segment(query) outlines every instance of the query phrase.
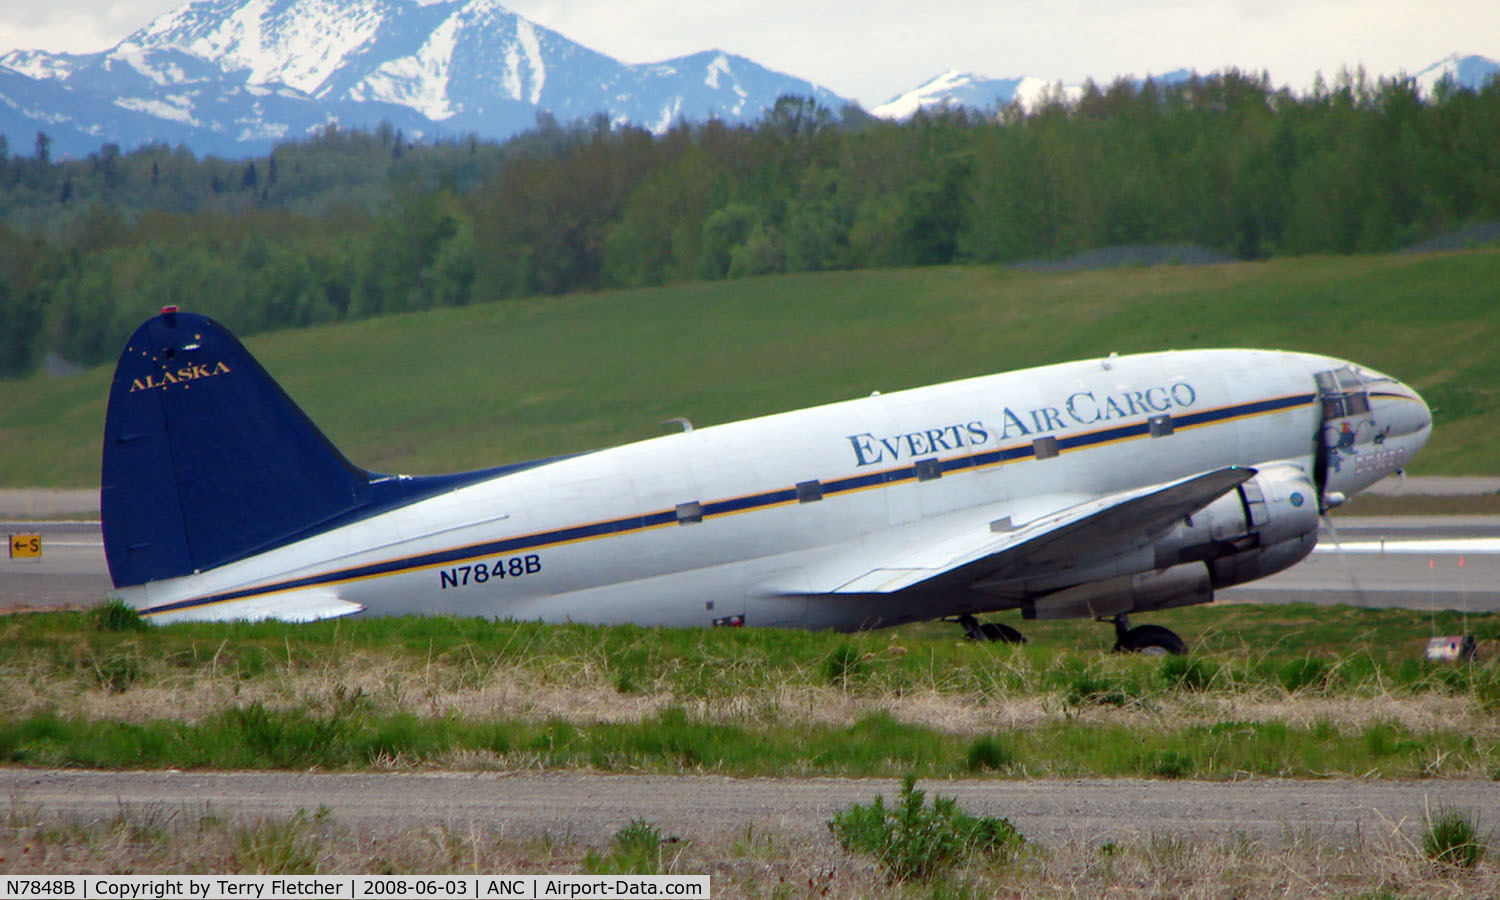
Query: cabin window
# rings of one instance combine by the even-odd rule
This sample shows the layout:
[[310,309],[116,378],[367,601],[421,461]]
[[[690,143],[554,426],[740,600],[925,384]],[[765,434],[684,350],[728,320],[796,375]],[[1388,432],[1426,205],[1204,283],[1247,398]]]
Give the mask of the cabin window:
[[1053,458],[1059,455],[1057,440],[1055,436],[1047,436],[1038,438],[1033,441],[1033,450],[1036,459],[1040,460]]
[[677,504],[675,510],[678,523],[682,525],[703,522],[703,509],[699,500],[690,502]]
[[820,501],[823,497],[823,486],[819,480],[798,482],[795,487],[799,504]]
[[1175,429],[1170,414],[1163,414],[1150,417],[1148,421],[1150,433],[1151,437],[1161,437],[1171,435]]
[[935,458],[928,458],[915,461],[914,467],[919,481],[926,481],[938,479],[942,474],[942,465],[940,460]]

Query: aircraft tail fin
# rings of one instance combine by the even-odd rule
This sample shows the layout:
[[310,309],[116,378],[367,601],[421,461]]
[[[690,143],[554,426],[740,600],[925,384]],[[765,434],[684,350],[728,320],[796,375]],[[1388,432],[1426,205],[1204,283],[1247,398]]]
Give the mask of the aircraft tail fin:
[[101,516],[107,561],[116,588],[207,570],[314,531],[361,508],[370,500],[372,476],[346,459],[226,328],[207,317],[168,309],[139,326],[117,363],[106,415],[101,478]]

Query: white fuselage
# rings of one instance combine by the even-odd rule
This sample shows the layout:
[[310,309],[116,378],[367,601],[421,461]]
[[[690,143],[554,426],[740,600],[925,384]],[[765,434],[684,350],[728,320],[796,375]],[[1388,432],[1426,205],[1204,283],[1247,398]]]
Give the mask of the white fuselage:
[[[1085,500],[1222,467],[1287,463],[1311,470],[1323,417],[1313,373],[1348,365],[1326,357],[1273,351],[1220,350],[1167,352],[1063,364],[963,380],[684,432],[552,462],[442,494],[202,573],[120,589],[118,594],[159,621],[237,616],[235,599],[312,591],[384,614],[433,613],[563,622],[706,625],[742,617],[745,624],[849,628],[972,611],[973,598],[908,610],[888,599],[828,596],[826,592],[878,565],[981,523],[1007,517],[1016,525]],[[1418,395],[1393,380],[1370,389],[1369,424],[1358,419],[1326,487],[1348,495],[1399,468],[1426,440],[1431,420]],[[1150,419],[1169,415],[1170,433],[1151,435]]]

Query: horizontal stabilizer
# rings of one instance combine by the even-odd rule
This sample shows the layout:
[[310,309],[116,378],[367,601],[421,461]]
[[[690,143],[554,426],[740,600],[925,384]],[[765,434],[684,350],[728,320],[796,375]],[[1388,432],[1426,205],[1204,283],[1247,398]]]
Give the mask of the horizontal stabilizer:
[[[327,591],[302,591],[285,592],[207,605],[193,605],[181,611],[182,621],[251,621],[276,620],[293,623],[305,623],[355,614],[364,611],[365,605],[345,600]],[[178,620],[179,611],[168,606],[155,611],[144,612],[142,617],[156,624],[169,624]]]

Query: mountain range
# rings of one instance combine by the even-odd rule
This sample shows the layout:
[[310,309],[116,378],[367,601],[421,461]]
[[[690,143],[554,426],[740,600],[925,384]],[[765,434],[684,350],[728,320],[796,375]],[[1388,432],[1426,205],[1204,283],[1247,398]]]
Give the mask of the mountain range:
[[[658,132],[684,120],[754,121],[783,94],[805,95],[835,111],[850,102],[813,82],[766,68],[744,57],[715,49],[655,63],[627,64],[570,40],[489,0],[195,0],[156,19],[109,50],[85,55],[19,49],[0,56],[0,129],[14,154],[26,153],[37,132],[46,132],[55,156],[83,156],[112,141],[127,149],[149,142],[186,145],[198,154],[237,157],[264,154],[278,141],[304,136],[330,123],[368,129],[386,121],[413,137],[509,137],[534,125],[541,111],[564,123],[605,113],[613,124],[631,123]],[[871,111],[890,118],[901,118],[924,106],[946,103],[986,108],[1018,98],[1027,103],[1053,87],[1038,78],[993,79],[948,72]],[[1488,58],[1454,56],[1421,73],[1450,72],[1464,85],[1476,86],[1500,68]],[[1161,78],[1189,77],[1181,71]]]
[[[932,108],[944,105],[986,109],[1005,106],[1016,99],[1029,107],[1050,92],[1060,92],[1064,98],[1076,98],[1083,89],[1078,85],[1063,85],[1032,77],[1006,78],[997,79],[958,71],[949,71],[935,77],[916,88],[870,110],[873,115],[885,118],[905,118],[921,108]],[[1476,90],[1500,72],[1500,62],[1482,56],[1453,54],[1410,75],[1422,92],[1429,95],[1443,78],[1449,78],[1458,86]],[[1189,69],[1182,68],[1148,76],[1159,85],[1175,84],[1192,78],[1196,73]]]

